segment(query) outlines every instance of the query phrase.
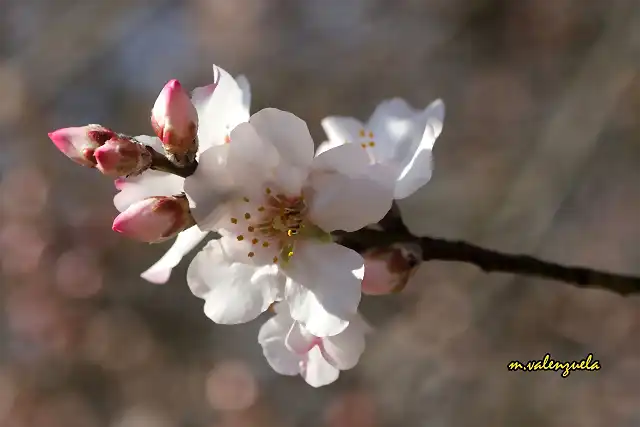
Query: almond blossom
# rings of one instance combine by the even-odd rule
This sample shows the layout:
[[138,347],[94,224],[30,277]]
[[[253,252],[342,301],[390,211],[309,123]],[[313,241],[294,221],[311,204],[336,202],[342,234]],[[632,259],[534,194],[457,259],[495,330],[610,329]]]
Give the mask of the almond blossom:
[[432,174],[432,150],[435,142],[442,131],[445,112],[444,103],[439,99],[433,102],[425,110],[416,110],[401,98],[394,98],[380,103],[366,124],[352,117],[331,116],[323,119],[321,124],[329,139],[318,147],[319,153],[347,143],[356,144],[366,152],[372,162],[384,164],[392,168],[396,176],[394,199],[402,199],[408,197],[429,181]]
[[356,312],[361,295],[364,262],[361,254],[333,242],[329,233],[336,230],[354,231],[380,220],[390,209],[393,197],[393,176],[386,166],[372,164],[359,146],[348,144],[334,148],[314,157],[314,145],[305,122],[294,115],[274,108],[267,108],[253,115],[248,122],[239,124],[230,134],[231,143],[212,147],[201,153],[198,170],[186,179],[185,192],[193,203],[192,213],[200,229],[217,231],[222,237],[209,243],[194,259],[189,268],[187,281],[194,294],[205,299],[204,313],[217,323],[233,324],[251,321],[276,301],[285,300],[290,305],[291,316],[315,336],[331,336],[342,332]]
[[258,340],[263,349],[263,353],[269,364],[277,373],[290,376],[301,375],[310,386],[317,387],[327,385],[338,379],[340,371],[353,368],[358,362],[365,348],[365,334],[369,332],[370,328],[359,314],[353,316],[347,328],[337,335],[322,338],[313,335],[292,318],[285,303],[280,303],[275,307],[276,315],[265,322],[259,331]]
[[[214,65],[214,83],[207,86],[196,88],[191,94],[191,102],[183,96],[183,90],[177,81],[171,80],[161,92],[152,112],[152,124],[155,130],[163,139],[144,135],[136,137],[138,141],[153,148],[159,152],[166,151],[169,156],[189,155],[184,143],[193,136],[187,132],[191,125],[197,126],[197,143],[198,151],[194,157],[198,158],[201,152],[213,146],[223,144],[229,140],[229,133],[236,125],[249,119],[250,89],[249,83],[243,75],[235,79],[224,70]],[[146,198],[156,196],[172,196],[183,192],[185,178],[155,170],[147,170],[140,176],[116,180],[116,188],[121,191],[114,197],[114,204],[119,211],[124,212],[129,206]],[[179,233],[173,245],[154,265],[140,275],[145,279],[154,283],[165,283],[169,278],[172,270],[181,260],[188,253],[206,237],[207,233],[194,226]],[[197,113],[195,118],[192,113],[194,106]]]

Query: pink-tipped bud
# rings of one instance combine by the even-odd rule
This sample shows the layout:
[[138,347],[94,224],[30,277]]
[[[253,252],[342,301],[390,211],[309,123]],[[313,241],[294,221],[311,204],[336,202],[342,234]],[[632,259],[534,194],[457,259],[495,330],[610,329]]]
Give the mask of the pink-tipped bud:
[[108,140],[117,135],[114,132],[100,125],[91,124],[81,127],[71,127],[59,129],[48,134],[49,137],[60,151],[72,160],[84,166],[93,167],[97,164],[94,157],[94,151]]
[[385,248],[375,248],[367,250],[363,255],[365,263],[365,271],[362,283],[362,293],[370,295],[383,295],[402,291],[415,271],[421,257],[419,248],[412,245],[398,243]]
[[150,243],[157,243],[173,237],[183,230],[195,224],[190,212],[188,200],[183,194],[178,196],[160,196],[148,198],[135,203],[115,218],[112,229],[132,239]]
[[107,141],[101,146],[94,150],[94,156],[97,168],[104,174],[110,176],[122,176],[137,175],[150,167],[152,159],[151,155],[145,146],[129,138],[116,136]]
[[154,131],[161,140],[166,152],[171,160],[178,165],[184,166],[194,161],[197,150],[197,131],[198,119],[197,112],[188,95],[184,90],[178,80],[173,80],[168,82],[160,93],[151,112],[151,123]]

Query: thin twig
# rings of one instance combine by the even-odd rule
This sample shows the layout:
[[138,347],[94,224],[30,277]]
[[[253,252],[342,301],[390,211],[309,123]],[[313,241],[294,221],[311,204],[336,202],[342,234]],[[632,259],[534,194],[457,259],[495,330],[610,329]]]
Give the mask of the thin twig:
[[567,266],[541,260],[528,255],[506,254],[498,251],[487,249],[462,241],[458,241],[429,237],[417,237],[407,233],[363,229],[352,233],[337,233],[338,241],[344,245],[360,252],[369,248],[387,246],[394,243],[411,242],[419,245],[422,251],[422,261],[434,260],[463,262],[472,264],[486,272],[500,272],[533,276],[565,282],[581,288],[601,288],[623,295],[640,294],[640,277],[611,273],[583,267]]
[[172,174],[180,176],[184,178],[188,177],[194,173],[198,165],[197,161],[194,160],[193,162],[184,167],[177,166],[173,163],[163,154],[157,152],[152,147],[146,146],[152,157],[152,163],[150,167],[151,169],[161,171]]

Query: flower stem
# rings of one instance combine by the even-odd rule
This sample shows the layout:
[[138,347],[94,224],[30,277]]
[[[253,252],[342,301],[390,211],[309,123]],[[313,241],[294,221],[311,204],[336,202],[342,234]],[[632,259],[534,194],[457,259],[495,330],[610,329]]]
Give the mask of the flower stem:
[[[514,254],[508,254],[493,250],[480,247],[467,242],[430,237],[418,237],[413,235],[404,227],[396,224],[393,230],[383,226],[384,232],[365,228],[351,233],[334,233],[337,238],[338,242],[359,252],[375,247],[384,247],[395,243],[408,242],[416,244],[421,248],[423,261],[435,260],[464,262],[472,264],[486,272],[500,272],[532,276],[561,281],[580,288],[596,288],[605,289],[621,295],[640,294],[640,277],[613,273],[582,267],[568,266],[542,260],[528,255]],[[385,217],[387,222],[395,223],[393,219]]]
[[165,155],[157,152],[152,147],[146,146],[147,149],[152,157],[151,169],[161,171],[179,176],[185,178],[193,174],[197,168],[198,164],[196,160],[183,167],[178,166],[170,161]]

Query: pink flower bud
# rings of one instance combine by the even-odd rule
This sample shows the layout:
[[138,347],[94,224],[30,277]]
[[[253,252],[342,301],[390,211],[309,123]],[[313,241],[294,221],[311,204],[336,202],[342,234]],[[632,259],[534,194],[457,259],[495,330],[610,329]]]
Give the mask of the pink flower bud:
[[94,156],[94,151],[108,140],[117,135],[114,132],[100,125],[92,124],[81,127],[72,127],[59,129],[48,134],[50,138],[60,151],[72,160],[82,165],[89,167],[94,167],[96,163]]
[[157,98],[151,113],[151,122],[153,129],[162,142],[165,149],[171,160],[182,166],[194,161],[197,150],[197,129],[198,119],[197,112],[188,95],[184,90],[178,80],[173,79],[167,83]]
[[183,194],[178,196],[160,196],[148,198],[135,203],[115,218],[112,229],[133,239],[150,243],[157,243],[173,237],[183,230],[195,224],[190,212],[188,200]]
[[370,295],[381,295],[393,293],[397,293],[403,290],[415,270],[421,256],[417,256],[418,248],[410,247],[404,244],[397,244],[384,248],[374,248],[367,251],[363,254],[365,262],[365,271],[362,283],[362,293]]
[[96,168],[100,170],[103,174],[111,176],[121,176],[136,175],[147,169],[151,164],[151,155],[145,146],[129,138],[115,136],[93,151],[96,164]]

